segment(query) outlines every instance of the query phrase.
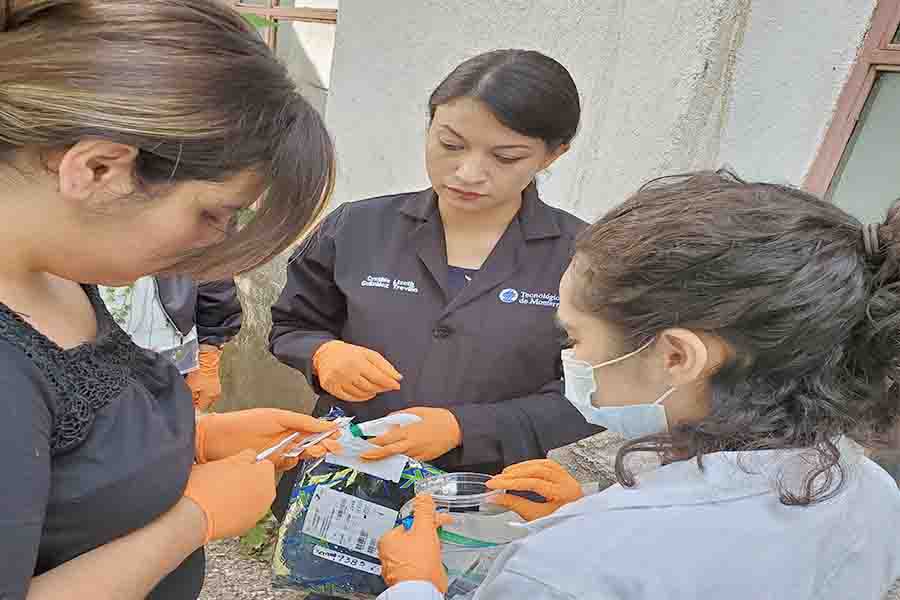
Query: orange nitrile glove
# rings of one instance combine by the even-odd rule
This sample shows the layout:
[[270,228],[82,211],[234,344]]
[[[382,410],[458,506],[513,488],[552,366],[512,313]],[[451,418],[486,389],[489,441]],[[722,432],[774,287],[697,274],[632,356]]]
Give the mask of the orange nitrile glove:
[[456,418],[449,410],[439,408],[417,407],[396,411],[421,417],[422,421],[408,425],[392,427],[388,432],[368,441],[382,448],[361,454],[360,458],[367,460],[377,460],[398,454],[403,454],[420,461],[429,461],[441,456],[462,444],[462,430]]
[[237,536],[252,528],[268,510],[275,498],[276,492],[274,466],[269,460],[255,461],[256,453],[250,449],[231,457],[193,466],[184,495],[198,505],[206,516],[207,526],[206,543],[212,540]]
[[437,535],[437,529],[453,521],[449,514],[437,514],[432,496],[423,495],[415,498],[413,506],[414,518],[411,529],[407,532],[403,526],[399,526],[383,536],[379,542],[379,557],[381,561],[381,575],[387,585],[392,586],[405,581],[427,581],[433,583],[441,593],[446,593],[448,588],[448,578],[442,563],[440,542]]
[[[200,463],[222,459],[248,449],[258,453],[274,445],[292,433],[300,431],[297,442],[308,435],[333,430],[337,431],[334,423],[317,419],[311,416],[287,410],[264,408],[259,408],[226,413],[218,413],[200,416],[197,421],[195,458]],[[279,452],[269,458],[280,472],[292,468],[302,458],[317,458],[329,451],[340,451],[336,441],[328,439],[306,450],[299,458],[282,458]],[[289,451],[295,444],[290,442],[282,451]]]
[[195,408],[204,411],[220,400],[222,393],[221,382],[219,372],[219,367],[221,355],[221,350],[213,346],[202,345],[199,354],[199,368],[187,374],[185,380],[191,391]]
[[544,459],[528,461],[509,466],[498,475],[487,482],[486,486],[491,489],[495,489],[536,492],[546,499],[545,503],[534,502],[528,499],[508,494],[503,494],[490,500],[491,502],[510,509],[527,521],[530,521],[550,515],[564,505],[581,499],[584,495],[581,485],[559,464],[551,460]]
[[348,402],[364,402],[370,400],[380,393],[400,389],[401,374],[378,352],[362,347],[335,340],[323,344],[313,355],[313,369],[318,377],[321,387],[335,397]]

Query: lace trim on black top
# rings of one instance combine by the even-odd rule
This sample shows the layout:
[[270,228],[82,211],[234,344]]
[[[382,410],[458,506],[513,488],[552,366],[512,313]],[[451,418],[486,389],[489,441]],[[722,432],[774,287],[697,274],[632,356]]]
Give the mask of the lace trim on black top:
[[139,349],[114,322],[103,304],[96,287],[84,286],[95,311],[98,329],[96,342],[84,344],[65,350],[35,329],[18,314],[0,302],[0,338],[18,348],[30,359],[52,385],[56,394],[56,402],[50,407],[53,414],[53,428],[50,441],[51,455],[57,456],[72,450],[84,442],[91,430],[96,413],[121,394],[127,385]]

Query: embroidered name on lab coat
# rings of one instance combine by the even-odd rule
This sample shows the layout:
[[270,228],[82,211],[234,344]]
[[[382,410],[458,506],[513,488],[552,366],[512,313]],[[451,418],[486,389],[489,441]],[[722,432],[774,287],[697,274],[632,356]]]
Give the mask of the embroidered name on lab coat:
[[419,290],[415,282],[411,280],[402,280],[379,276],[369,275],[361,282],[361,287],[376,287],[409,293],[418,293]]

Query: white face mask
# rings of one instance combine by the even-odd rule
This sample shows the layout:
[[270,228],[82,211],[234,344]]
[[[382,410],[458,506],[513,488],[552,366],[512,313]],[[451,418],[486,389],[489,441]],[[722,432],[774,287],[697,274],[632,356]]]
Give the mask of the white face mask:
[[618,358],[595,365],[576,359],[572,349],[563,350],[561,356],[563,365],[566,397],[573,406],[583,415],[587,422],[604,427],[608,430],[619,433],[627,439],[632,439],[668,431],[668,423],[665,410],[661,403],[676,390],[672,387],[651,404],[640,404],[621,406],[594,406],[591,399],[598,388],[594,370],[621,362],[639,353],[651,345],[652,339],[644,345],[632,352]]

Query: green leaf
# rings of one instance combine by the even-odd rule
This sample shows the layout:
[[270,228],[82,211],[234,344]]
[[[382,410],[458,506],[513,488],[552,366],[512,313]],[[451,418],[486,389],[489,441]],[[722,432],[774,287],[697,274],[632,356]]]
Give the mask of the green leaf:
[[241,208],[236,212],[237,222],[239,227],[242,227],[248,224],[256,215],[255,209],[249,208]]
[[241,553],[247,556],[268,562],[272,558],[277,541],[278,528],[278,524],[269,511],[254,527],[242,536],[239,541],[239,545]]
[[273,28],[277,28],[278,24],[277,22],[268,18],[258,15],[250,13],[242,13],[243,18],[254,27],[258,29],[263,29],[271,27]]

